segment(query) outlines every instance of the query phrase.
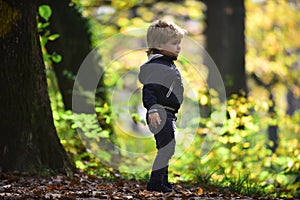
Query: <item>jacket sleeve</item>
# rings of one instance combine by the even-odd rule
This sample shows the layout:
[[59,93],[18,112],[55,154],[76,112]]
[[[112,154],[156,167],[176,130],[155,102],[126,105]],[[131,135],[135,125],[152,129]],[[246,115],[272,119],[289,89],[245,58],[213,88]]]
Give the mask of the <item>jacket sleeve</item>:
[[153,112],[158,111],[155,109],[157,109],[155,105],[157,105],[157,87],[159,87],[159,85],[153,83],[149,83],[149,84],[144,85],[143,89],[142,93],[143,91],[142,97],[143,95],[143,102],[144,106],[150,113]]
[[154,112],[156,111],[158,106],[159,102],[158,102],[161,95],[163,94],[167,87],[165,83],[169,68],[168,66],[162,64],[156,63],[148,63],[150,64],[146,64],[143,68],[142,73],[140,73],[139,79],[143,84],[143,95],[142,93],[143,99],[142,97],[144,107],[148,110],[149,113]]

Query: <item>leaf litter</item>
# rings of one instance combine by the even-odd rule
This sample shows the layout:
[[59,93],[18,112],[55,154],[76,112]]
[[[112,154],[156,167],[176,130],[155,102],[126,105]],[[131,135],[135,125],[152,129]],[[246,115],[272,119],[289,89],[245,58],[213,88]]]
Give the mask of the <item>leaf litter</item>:
[[[175,184],[176,191],[168,192],[170,193],[153,192],[147,191],[145,183],[134,180],[123,180],[121,179],[117,180],[113,179],[109,180],[98,176],[89,175],[82,173],[77,173],[71,176],[60,175],[43,177],[39,176],[30,176],[18,172],[10,173],[6,173],[0,172],[0,199],[56,199],[70,200],[81,199],[90,199],[94,200],[103,199],[149,199],[153,200],[164,199],[192,199],[190,200],[203,199],[254,199],[252,198],[230,193],[226,194],[223,194],[213,190],[208,191],[197,185],[192,187],[186,188],[181,184]],[[261,197],[256,199],[269,199]]]

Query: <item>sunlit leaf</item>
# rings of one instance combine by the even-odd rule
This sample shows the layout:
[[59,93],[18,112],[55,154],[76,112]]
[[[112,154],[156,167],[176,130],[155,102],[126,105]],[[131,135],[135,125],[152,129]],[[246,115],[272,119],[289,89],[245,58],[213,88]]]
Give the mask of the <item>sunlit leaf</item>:
[[49,5],[41,5],[40,7],[39,5],[38,11],[40,16],[47,21],[48,21],[52,14],[52,11]]
[[61,36],[58,34],[53,34],[49,36],[48,35],[48,39],[52,41],[55,40]]
[[53,52],[51,56],[52,61],[56,63],[57,63],[61,62],[62,58],[63,57],[55,52]]

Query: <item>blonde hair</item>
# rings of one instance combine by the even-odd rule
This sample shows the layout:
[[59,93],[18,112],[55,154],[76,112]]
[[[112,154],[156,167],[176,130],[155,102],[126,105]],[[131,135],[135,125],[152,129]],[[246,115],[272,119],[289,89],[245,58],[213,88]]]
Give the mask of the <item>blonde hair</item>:
[[170,39],[174,38],[175,39],[179,39],[183,38],[183,37],[186,32],[187,31],[183,29],[174,23],[170,21],[164,20],[158,20],[153,23],[153,24],[149,26],[147,33],[147,43],[149,50],[147,51],[148,55],[153,53],[159,45],[159,44],[163,43],[163,44],[167,43]]

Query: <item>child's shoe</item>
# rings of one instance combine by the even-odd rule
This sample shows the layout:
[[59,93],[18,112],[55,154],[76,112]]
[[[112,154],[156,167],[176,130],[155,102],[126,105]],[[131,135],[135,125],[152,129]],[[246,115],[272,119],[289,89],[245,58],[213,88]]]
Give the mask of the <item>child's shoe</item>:
[[148,182],[146,190],[147,189],[149,191],[154,191],[167,193],[165,192],[172,192],[172,188],[169,188],[168,186],[161,183],[154,183]]

